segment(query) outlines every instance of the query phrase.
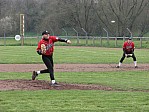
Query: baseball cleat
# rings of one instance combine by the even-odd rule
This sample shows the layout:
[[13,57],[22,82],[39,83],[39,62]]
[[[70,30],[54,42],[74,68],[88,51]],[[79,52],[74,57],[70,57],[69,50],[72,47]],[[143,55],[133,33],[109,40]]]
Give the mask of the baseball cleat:
[[135,66],[135,68],[138,68],[138,66]]
[[119,68],[121,66],[116,66],[116,68]]
[[32,80],[36,80],[34,79],[38,76],[37,72],[33,71],[32,76]]
[[55,82],[56,83],[50,84],[50,86],[55,87],[59,87],[60,85],[59,84]]

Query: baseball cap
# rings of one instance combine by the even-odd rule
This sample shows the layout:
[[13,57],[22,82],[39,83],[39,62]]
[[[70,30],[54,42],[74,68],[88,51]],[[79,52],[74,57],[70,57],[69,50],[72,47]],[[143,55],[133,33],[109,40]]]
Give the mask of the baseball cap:
[[47,30],[45,31],[44,32],[43,30],[42,35],[46,34],[50,34]]

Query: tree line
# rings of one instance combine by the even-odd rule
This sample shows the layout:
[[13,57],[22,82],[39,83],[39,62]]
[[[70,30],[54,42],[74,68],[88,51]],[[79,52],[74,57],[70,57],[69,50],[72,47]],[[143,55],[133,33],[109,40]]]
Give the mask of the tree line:
[[20,30],[20,14],[25,14],[25,32],[40,33],[44,30],[48,30],[56,35],[65,35],[64,28],[68,33],[68,35],[75,35],[74,28],[80,35],[84,35],[82,28],[87,32],[87,35],[99,36],[103,36],[107,33],[103,29],[104,27],[109,34],[109,36],[130,36],[130,34],[127,29],[128,29],[132,32],[134,36],[142,36],[146,35],[149,31],[149,0],[0,0],[0,37],[5,33],[8,35],[12,35],[19,34]]

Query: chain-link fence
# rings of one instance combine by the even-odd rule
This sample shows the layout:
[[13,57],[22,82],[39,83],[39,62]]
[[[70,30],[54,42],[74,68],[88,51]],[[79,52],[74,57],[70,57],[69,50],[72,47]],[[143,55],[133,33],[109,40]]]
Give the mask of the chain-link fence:
[[[58,37],[69,39],[72,41],[72,46],[88,46],[105,47],[112,47],[110,48],[118,47],[122,47],[124,41],[126,41],[127,37],[103,37],[87,36],[60,36]],[[16,41],[14,37],[0,37],[0,46],[37,46],[37,45],[39,41],[42,37],[41,36],[35,37],[25,37],[20,39],[22,40]],[[135,44],[136,49],[137,48],[149,48],[149,37],[133,37],[133,40]],[[62,46],[67,45],[67,44],[59,42],[56,42],[55,45]]]

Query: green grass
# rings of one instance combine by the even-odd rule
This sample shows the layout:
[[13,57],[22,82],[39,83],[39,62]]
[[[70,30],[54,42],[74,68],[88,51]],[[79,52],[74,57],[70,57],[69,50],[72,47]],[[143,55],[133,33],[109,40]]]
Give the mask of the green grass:
[[58,78],[57,80],[59,81],[71,83],[78,83],[83,84],[81,83],[88,84],[98,84],[108,86],[110,86],[116,89],[129,90],[149,90],[149,72],[147,71],[139,71],[141,72],[135,71],[131,71],[127,72],[127,71],[125,72],[81,72],[75,73],[77,72],[63,73],[58,73]]
[[[39,112],[43,111],[46,112],[50,111],[63,112],[75,112],[77,111],[82,112],[86,111],[87,112],[142,112],[148,112],[149,110],[149,96],[148,92],[129,92],[129,90],[149,90],[149,82],[148,71],[143,71],[141,72],[129,72],[131,73],[125,72],[118,73],[116,72],[67,72],[59,73],[61,72],[56,72],[57,81],[62,82],[72,83],[93,84],[99,84],[103,85],[110,86],[116,89],[124,89],[127,91],[107,91],[85,90],[49,90],[27,91],[0,91],[0,111],[3,112]],[[30,79],[31,73],[0,73],[0,80],[7,79]],[[45,74],[38,77],[38,80],[49,80],[48,75],[49,74]]]
[[[97,84],[102,85],[109,86],[116,89],[125,90],[149,90],[149,72],[147,71],[132,71],[126,72],[128,71],[125,71],[121,72],[56,72],[55,75],[57,81],[60,82],[72,83],[87,84]],[[31,79],[31,73],[11,73],[7,72],[9,73],[0,73],[0,80],[7,79],[14,79],[12,80],[19,79]],[[49,81],[50,79],[48,74],[44,74],[46,75],[38,75],[40,76],[36,78],[39,80],[47,80]]]
[[[114,91],[80,90],[48,90],[28,91],[22,90],[18,91],[0,91],[0,112],[53,112],[113,112],[149,112],[149,96],[148,92],[142,92],[148,90],[149,90],[149,71],[116,71],[114,72],[56,72],[55,75],[57,81],[60,82],[74,83],[85,84],[96,84],[108,86],[112,87],[119,90],[126,90],[124,91]],[[103,63],[107,64],[112,63],[118,63],[118,62],[122,55],[122,49],[114,48],[89,47],[71,47],[55,46],[54,61],[56,63],[80,63],[84,64],[89,63]],[[0,63],[38,63],[42,63],[41,57],[36,53],[36,46],[0,46]],[[31,79],[31,73],[29,72],[20,73],[18,72],[10,73],[12,72],[0,72],[0,80],[9,79]],[[149,58],[149,49],[136,49],[135,52],[138,62],[139,63],[149,63],[148,56]],[[49,81],[49,74],[39,75],[38,80],[45,80]],[[124,63],[132,63],[132,59],[131,58],[124,60]],[[134,92],[130,91],[134,89]],[[136,89],[139,92],[135,92]]]
[[12,91],[0,92],[0,111],[3,112],[53,112],[51,111],[58,112],[148,112],[149,108],[149,93],[137,92],[132,93],[128,92],[120,92],[100,91],[88,91],[70,90],[72,91],[67,90],[63,91],[56,90],[50,91],[47,90],[43,91]]
[[[147,71],[139,71],[141,72],[136,71],[132,71],[126,72],[128,71],[124,71],[122,72],[61,72],[56,72],[55,77],[58,77],[55,79],[59,82],[75,83],[86,84],[98,84],[108,86],[110,86],[117,89],[130,90],[149,90],[149,72]],[[0,73],[0,80],[7,79],[30,79],[31,77],[31,73],[11,73],[7,72],[9,73]],[[40,75],[37,79],[42,80],[50,80],[50,79],[48,74],[44,75]]]
[[[122,49],[116,48],[110,48],[92,47],[72,47],[66,46],[68,47],[60,46],[55,46],[54,58],[54,62],[57,63],[118,63],[122,55]],[[0,54],[0,62],[1,64],[8,63],[42,63],[41,56],[39,56],[36,52],[36,47],[34,46],[1,46],[0,49],[1,53]],[[148,56],[149,58],[149,49],[136,49],[135,52],[136,58],[137,56],[138,63],[149,63]],[[127,58],[129,59],[124,60],[124,63],[133,63],[132,58]]]

